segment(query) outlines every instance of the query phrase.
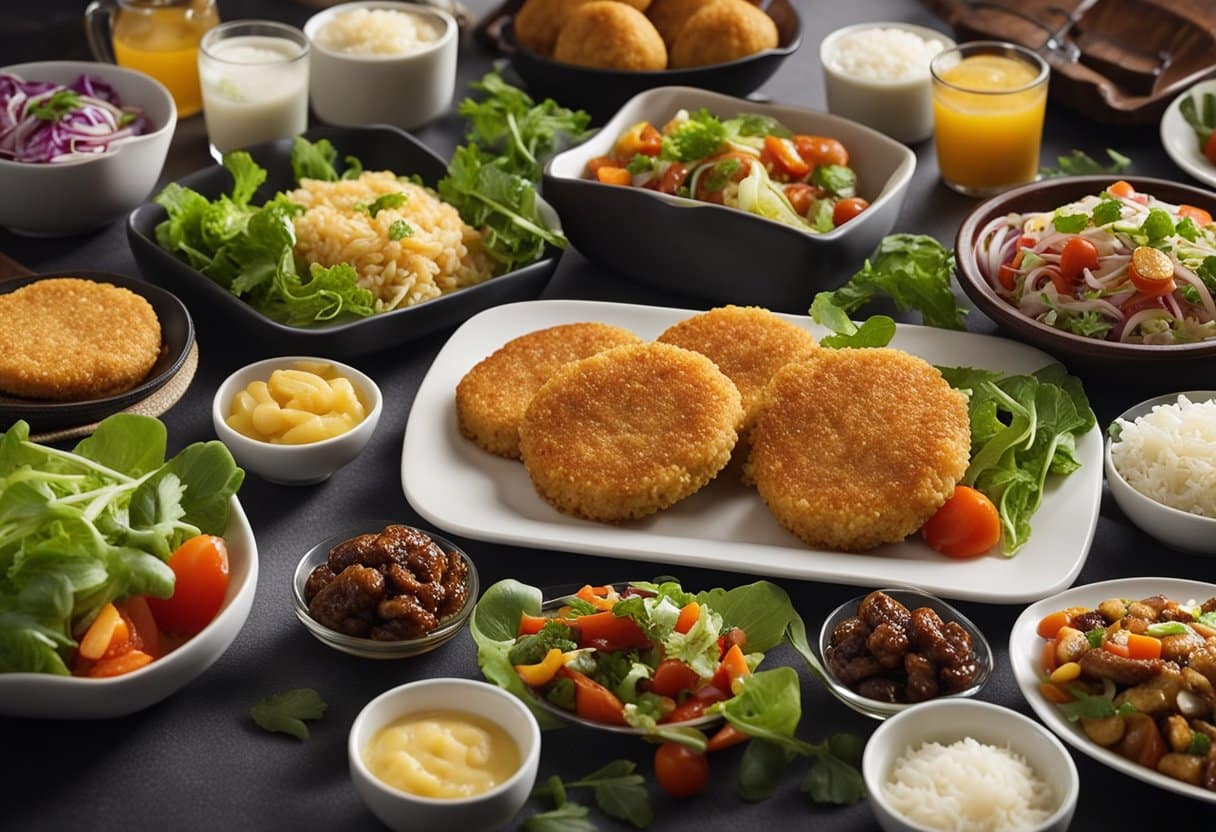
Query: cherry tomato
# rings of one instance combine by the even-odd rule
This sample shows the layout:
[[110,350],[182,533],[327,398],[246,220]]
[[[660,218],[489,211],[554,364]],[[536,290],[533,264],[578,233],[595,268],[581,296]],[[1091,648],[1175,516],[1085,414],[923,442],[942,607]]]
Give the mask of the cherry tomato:
[[850,197],[838,201],[833,208],[833,222],[834,226],[839,226],[858,216],[862,212],[869,207],[869,203],[865,199],[858,197]]
[[213,620],[222,605],[229,581],[229,567],[227,550],[222,538],[211,535],[199,535],[186,541],[173,553],[168,562],[175,575],[174,594],[168,599],[149,598],[148,603],[160,628],[167,631],[189,634],[198,633]]
[[835,139],[810,135],[795,135],[793,141],[799,155],[807,162],[814,166],[834,164],[839,165],[848,165],[849,159],[848,153],[842,144]]
[[620,136],[614,147],[614,153],[618,158],[629,159],[638,154],[657,156],[661,150],[662,136],[654,126],[648,122],[638,122]]
[[688,664],[676,659],[666,659],[659,663],[649,684],[649,690],[659,695],[675,698],[681,693],[695,687],[700,680],[699,676]]
[[678,723],[698,718],[704,713],[705,709],[716,702],[723,701],[730,698],[730,694],[711,684],[698,688],[682,703],[678,705],[676,709],[666,716],[663,722]]
[[933,549],[953,558],[968,558],[984,554],[1001,540],[1001,524],[999,514],[995,506],[982,492],[970,487],[960,485],[955,487],[954,493],[922,527],[922,534],[927,544]]
[[704,790],[708,782],[709,768],[706,756],[677,743],[668,742],[660,745],[656,752],[654,764],[656,779],[663,790],[673,798],[686,798],[697,794]]
[[1075,284],[1081,276],[1084,269],[1088,268],[1092,271],[1098,267],[1098,252],[1096,247],[1092,242],[1080,237],[1072,237],[1063,248],[1060,261],[1060,272],[1070,285]]
[[1173,276],[1174,268],[1172,260],[1165,254],[1157,249],[1147,246],[1138,246],[1133,252],[1128,273],[1129,278],[1133,285],[1143,294],[1150,297],[1167,295],[1174,291],[1176,287]]
[[806,216],[817,196],[817,189],[810,185],[803,183],[793,183],[785,186],[784,192],[794,210],[802,216]]
[[[764,151],[767,156],[780,171],[791,178],[802,178],[811,172],[811,166],[804,159],[790,140],[773,135],[766,135],[764,141]],[[774,170],[770,165],[770,173]]]
[[668,166],[659,179],[657,189],[660,193],[675,194],[684,183],[690,171],[690,167],[686,163],[674,162]]

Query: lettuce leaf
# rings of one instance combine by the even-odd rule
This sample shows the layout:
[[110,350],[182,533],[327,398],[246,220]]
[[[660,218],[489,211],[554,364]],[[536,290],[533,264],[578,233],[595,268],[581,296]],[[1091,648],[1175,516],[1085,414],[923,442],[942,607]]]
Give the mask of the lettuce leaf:
[[221,442],[198,443],[165,461],[166,436],[163,424],[149,417],[121,413],[103,420],[96,432],[69,451],[30,442],[27,423],[19,421],[0,436],[0,672],[44,672],[65,674],[75,640],[103,605],[136,594],[163,598],[172,595],[175,575],[165,562],[177,545],[202,531],[222,535],[228,524],[228,505],[244,476]]

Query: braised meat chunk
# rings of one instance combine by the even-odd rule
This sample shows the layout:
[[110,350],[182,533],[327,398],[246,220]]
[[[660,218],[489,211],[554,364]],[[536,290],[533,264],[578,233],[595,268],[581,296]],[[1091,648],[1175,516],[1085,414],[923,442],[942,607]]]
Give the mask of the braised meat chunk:
[[359,535],[333,546],[326,561],[309,574],[303,593],[311,616],[320,623],[343,634],[387,641],[418,638],[436,629],[444,620],[459,612],[469,600],[467,561],[456,551],[446,552],[425,533],[405,525],[389,525],[379,533]]

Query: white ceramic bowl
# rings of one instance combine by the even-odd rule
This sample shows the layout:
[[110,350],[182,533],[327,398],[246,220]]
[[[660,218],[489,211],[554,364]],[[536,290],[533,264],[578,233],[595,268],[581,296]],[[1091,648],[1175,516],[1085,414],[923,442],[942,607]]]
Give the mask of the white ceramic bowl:
[[[444,832],[495,829],[507,823],[525,804],[535,782],[541,747],[540,731],[534,716],[518,698],[490,684],[466,679],[440,678],[410,683],[391,689],[372,700],[357,716],[350,730],[348,748],[350,771],[356,790],[372,813],[391,829],[412,832]],[[416,712],[435,709],[461,711],[480,716],[498,725],[514,740],[520,753],[521,765],[517,772],[502,784],[479,796],[459,799],[438,799],[413,795],[388,785],[374,776],[363,762],[362,751],[376,732],[398,718]]]
[[[1117,504],[1133,523],[1145,532],[1168,546],[1194,554],[1216,555],[1216,519],[1194,514],[1165,505],[1138,491],[1120,474],[1113,462],[1111,450],[1113,442],[1109,427],[1104,459],[1108,484]],[[1216,399],[1216,391],[1202,390],[1169,394],[1149,399],[1125,411],[1119,418],[1130,421],[1150,413],[1155,406],[1176,403],[1178,395],[1185,395],[1194,403]]]
[[0,225],[15,232],[35,236],[61,236],[94,230],[126,214],[142,203],[152,191],[160,175],[176,126],[176,109],[170,93],[162,84],[146,74],[109,64],[73,61],[45,61],[0,67],[0,72],[13,73],[28,81],[49,81],[68,85],[82,74],[94,75],[114,87],[124,105],[140,106],[151,123],[150,132],[118,142],[108,152],[84,159],[59,163],[37,164],[0,159]]
[[[309,485],[321,482],[359,455],[373,434],[382,410],[382,395],[380,389],[370,377],[348,365],[325,358],[302,356],[282,356],[253,363],[234,372],[218,388],[212,402],[212,422],[217,435],[229,449],[239,465],[269,481],[285,485]],[[274,370],[294,368],[298,362],[329,363],[341,375],[350,380],[365,407],[366,418],[348,432],[322,441],[298,445],[276,444],[253,439],[236,432],[224,421],[230,412],[233,398],[253,381],[267,381]]]
[[1025,832],[1066,832],[1074,813],[1079,792],[1079,776],[1072,758],[1058,739],[1036,722],[1010,709],[981,701],[953,699],[926,702],[888,719],[870,737],[863,754],[862,772],[870,800],[879,824],[887,832],[934,832],[931,828],[910,821],[895,811],[886,798],[884,788],[891,776],[896,759],[908,749],[929,742],[949,744],[969,736],[982,743],[1008,748],[1024,758],[1037,775],[1053,786],[1058,807],[1043,824],[1029,828]]
[[922,74],[910,79],[891,81],[869,80],[850,75],[833,67],[833,60],[841,38],[852,33],[872,29],[896,29],[912,33],[927,41],[938,40],[946,51],[956,45],[949,37],[932,28],[896,22],[859,23],[839,29],[825,36],[820,46],[820,61],[823,68],[828,109],[832,113],[862,123],[900,141],[911,143],[927,140],[933,133],[932,83],[927,61]]
[[230,579],[224,602],[214,620],[179,648],[138,670],[114,678],[94,679],[31,673],[0,674],[0,715],[52,719],[103,719],[126,715],[150,706],[178,691],[211,666],[227,649],[243,626],[252,606],[257,583],[258,557],[253,531],[238,500],[234,497],[231,502],[228,527],[224,535],[229,557]]
[[[310,84],[311,103],[316,115],[325,122],[344,125],[392,124],[409,130],[418,127],[447,112],[454,94],[458,46],[458,28],[455,19],[447,12],[425,5],[387,0],[363,0],[334,6],[311,17],[303,28],[313,47]],[[439,38],[419,51],[403,55],[359,55],[333,51],[317,42],[317,33],[337,15],[357,8],[393,10],[435,22],[442,28]]]

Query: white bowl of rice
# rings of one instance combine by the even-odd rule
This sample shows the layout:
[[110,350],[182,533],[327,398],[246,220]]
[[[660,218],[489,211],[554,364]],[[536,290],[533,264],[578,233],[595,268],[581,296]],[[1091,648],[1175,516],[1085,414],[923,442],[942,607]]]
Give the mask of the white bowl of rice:
[[431,6],[388,0],[366,0],[336,5],[311,17],[303,28],[313,47],[310,75],[310,100],[317,116],[325,122],[347,126],[389,124],[408,129],[419,127],[448,111],[454,94],[458,46],[458,26],[451,14]]
[[1143,531],[1171,547],[1195,554],[1216,555],[1216,390],[1170,394],[1150,399],[1124,412],[1108,429],[1105,466],[1109,487],[1120,509]]
[[956,46],[950,38],[934,29],[905,23],[882,22],[857,24],[834,31],[825,37],[820,46],[820,59],[823,67],[828,110],[832,113],[862,123],[905,143],[915,143],[929,138],[933,131],[932,91],[929,64],[935,55]]
[[1071,757],[1060,741],[1038,723],[1008,708],[973,700],[939,700],[922,703],[882,723],[866,744],[861,770],[878,823],[887,832],[1065,832],[1073,817],[1079,792],[1079,775]]

